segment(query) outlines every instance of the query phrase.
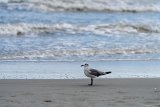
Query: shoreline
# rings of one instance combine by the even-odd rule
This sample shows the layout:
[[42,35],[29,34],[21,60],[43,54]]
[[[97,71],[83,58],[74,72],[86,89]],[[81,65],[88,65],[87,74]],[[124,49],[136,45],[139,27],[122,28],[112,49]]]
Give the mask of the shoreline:
[[91,81],[86,79],[73,80],[67,79],[69,80],[0,80],[0,101],[1,107],[34,107],[54,107],[78,107],[82,106],[91,107],[95,107],[99,106],[104,107],[108,106],[113,107],[143,107],[147,106],[152,107],[158,107],[160,106],[159,102],[160,96],[160,84],[159,79],[104,79],[96,79],[93,86],[88,86],[87,84]]
[[1,70],[0,75],[0,79],[83,79],[87,78],[84,74],[83,70],[84,69],[79,66],[85,63],[87,63],[89,64],[91,68],[97,69],[103,71],[112,71],[112,73],[111,74],[100,77],[101,78],[160,78],[160,74],[159,72],[160,66],[160,61],[101,61],[97,62],[0,62],[0,68]]

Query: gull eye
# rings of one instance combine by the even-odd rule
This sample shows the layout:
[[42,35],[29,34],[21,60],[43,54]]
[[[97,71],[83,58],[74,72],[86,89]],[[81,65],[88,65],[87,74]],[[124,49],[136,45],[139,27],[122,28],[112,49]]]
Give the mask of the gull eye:
[[88,66],[88,64],[84,64],[87,66]]

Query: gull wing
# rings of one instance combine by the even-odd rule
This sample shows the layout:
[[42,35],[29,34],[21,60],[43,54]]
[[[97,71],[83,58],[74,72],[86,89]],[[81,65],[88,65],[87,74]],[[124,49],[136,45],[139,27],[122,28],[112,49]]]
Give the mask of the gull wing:
[[98,77],[98,76],[103,75],[104,75],[104,73],[98,70],[90,68],[89,70],[90,72],[89,71],[90,74]]

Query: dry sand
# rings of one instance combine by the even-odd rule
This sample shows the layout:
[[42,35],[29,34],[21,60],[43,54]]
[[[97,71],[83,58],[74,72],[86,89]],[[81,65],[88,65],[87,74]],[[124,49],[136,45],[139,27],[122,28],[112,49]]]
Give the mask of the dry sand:
[[84,80],[0,80],[0,107],[160,107],[160,79],[96,79],[94,82],[94,86],[90,86],[86,85],[91,81],[87,79],[82,79]]

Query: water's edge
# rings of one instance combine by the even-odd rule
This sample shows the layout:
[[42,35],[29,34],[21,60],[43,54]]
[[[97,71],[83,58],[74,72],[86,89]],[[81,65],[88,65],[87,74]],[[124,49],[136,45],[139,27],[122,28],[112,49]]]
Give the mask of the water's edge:
[[160,68],[160,61],[103,61],[95,62],[97,61],[89,62],[66,62],[46,61],[28,61],[30,62],[24,61],[0,61],[0,68],[1,70],[0,75],[0,79],[83,79],[87,78],[85,77],[83,72],[83,68],[80,67],[80,65],[86,63],[90,64],[91,67],[94,68],[104,71],[112,71],[112,74],[105,76],[101,77],[104,78],[159,78],[160,76],[159,70]]

